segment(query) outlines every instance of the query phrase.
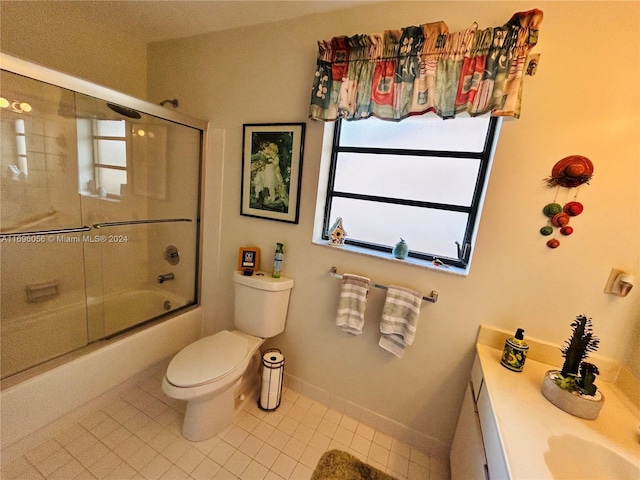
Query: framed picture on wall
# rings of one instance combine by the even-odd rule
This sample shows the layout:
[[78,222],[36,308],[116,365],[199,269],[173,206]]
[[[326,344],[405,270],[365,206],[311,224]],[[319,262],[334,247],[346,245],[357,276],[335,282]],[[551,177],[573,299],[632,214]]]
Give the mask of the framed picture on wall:
[[243,143],[241,201],[241,215],[298,224],[301,178],[305,127],[305,123],[284,123],[282,124],[243,124]]

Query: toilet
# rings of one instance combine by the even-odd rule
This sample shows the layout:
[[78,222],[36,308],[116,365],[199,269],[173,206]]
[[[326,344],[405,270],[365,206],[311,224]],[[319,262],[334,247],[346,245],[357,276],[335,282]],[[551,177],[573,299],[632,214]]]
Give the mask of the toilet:
[[187,401],[187,405],[181,434],[190,441],[202,441],[213,437],[231,424],[235,414],[237,398],[243,394],[239,391],[245,377],[257,376],[260,357],[259,349],[266,339],[277,335],[284,331],[290,294],[295,282],[287,277],[274,278],[262,272],[247,276],[237,270],[233,273],[235,314],[233,331],[224,330],[190,344],[175,355],[168,366],[162,385],[163,392],[171,398]]

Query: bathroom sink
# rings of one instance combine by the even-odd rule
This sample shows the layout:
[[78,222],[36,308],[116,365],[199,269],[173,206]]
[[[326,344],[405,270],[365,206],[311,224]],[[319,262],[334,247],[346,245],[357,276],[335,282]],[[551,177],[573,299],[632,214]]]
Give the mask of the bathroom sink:
[[607,479],[624,480],[631,479],[636,480],[640,478],[640,464],[632,462],[610,449],[597,443],[586,440],[571,434],[551,436],[548,440],[548,449],[544,454],[545,462],[554,479],[594,479],[602,480]]

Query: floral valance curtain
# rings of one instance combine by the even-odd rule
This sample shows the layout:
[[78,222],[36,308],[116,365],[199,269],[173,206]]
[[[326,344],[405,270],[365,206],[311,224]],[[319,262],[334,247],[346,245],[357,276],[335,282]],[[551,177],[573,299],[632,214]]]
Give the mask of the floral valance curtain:
[[525,64],[530,51],[537,44],[538,26],[542,19],[542,12],[538,9],[514,14],[506,25],[479,30],[476,24],[464,31],[450,33],[444,21],[386,31],[382,34],[335,37],[329,41],[320,41],[309,118],[328,121],[344,118],[351,120],[374,117],[395,120],[432,111],[442,118],[450,118],[463,111],[474,117],[491,111],[493,115],[519,117]]

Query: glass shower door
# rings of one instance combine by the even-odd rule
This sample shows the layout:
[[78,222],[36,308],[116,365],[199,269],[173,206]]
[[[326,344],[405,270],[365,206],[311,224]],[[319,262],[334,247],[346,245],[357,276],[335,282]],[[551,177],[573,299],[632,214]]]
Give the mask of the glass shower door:
[[83,243],[86,262],[85,275],[87,280],[89,341],[108,337],[197,302],[196,273],[198,240],[199,172],[203,131],[163,119],[117,106],[89,96],[77,94],[78,154],[83,221],[92,227],[92,241]]
[[75,117],[66,113],[75,111],[74,92],[11,73],[2,70],[0,80],[0,173],[0,283],[1,377],[5,377],[83,346],[87,344],[86,310],[82,236],[89,228],[82,223],[81,202],[77,187],[78,172]]
[[[198,274],[200,169],[204,130],[140,112],[1,69],[0,86],[0,353],[0,373],[2,379],[95,342],[115,335],[197,303]],[[163,112],[156,105],[149,110]]]

